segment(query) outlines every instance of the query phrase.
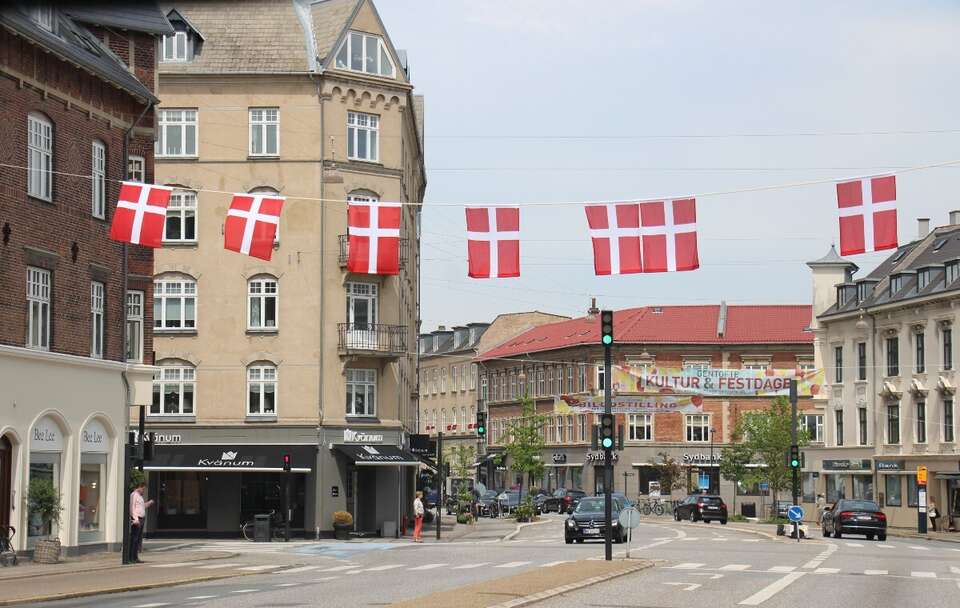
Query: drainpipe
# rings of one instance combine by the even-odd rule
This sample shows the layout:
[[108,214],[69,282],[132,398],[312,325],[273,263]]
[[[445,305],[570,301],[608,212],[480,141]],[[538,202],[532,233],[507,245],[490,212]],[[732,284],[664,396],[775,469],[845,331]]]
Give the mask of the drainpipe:
[[[322,514],[321,506],[323,499],[321,476],[321,455],[320,451],[323,447],[322,436],[322,428],[324,416],[324,372],[325,368],[324,333],[326,325],[324,317],[325,308],[324,299],[325,242],[326,218],[326,201],[321,199],[320,204],[321,225],[320,232],[320,243],[319,306],[319,338],[318,403],[317,437],[318,449],[315,462],[315,537],[319,541],[321,525],[319,520]],[[316,90],[320,107],[320,159],[320,198],[325,199],[324,134],[324,104],[321,81],[311,72],[309,78],[315,82]]]
[[[877,342],[876,318],[874,314],[868,313],[871,321],[870,336],[870,340],[873,344],[874,358],[874,365],[870,366],[871,372],[871,387],[872,393],[870,397],[876,405],[877,387],[876,379],[877,377],[877,367],[875,357]],[[883,412],[879,412],[874,411],[874,438],[874,456],[878,455],[880,443],[883,431],[882,416]],[[879,482],[879,476],[876,471],[876,466],[874,466],[874,493],[875,497],[879,496],[880,489]],[[882,341],[878,346],[883,347]]]

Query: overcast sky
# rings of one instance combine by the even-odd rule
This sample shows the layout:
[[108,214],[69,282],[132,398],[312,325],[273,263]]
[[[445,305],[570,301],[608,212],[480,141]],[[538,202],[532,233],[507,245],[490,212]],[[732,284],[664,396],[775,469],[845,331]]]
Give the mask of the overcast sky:
[[[745,303],[810,303],[810,274],[804,262],[822,256],[838,238],[835,188],[824,184],[744,194],[701,197],[697,203],[701,269],[693,272],[596,278],[581,205],[522,207],[521,278],[476,281],[467,277],[464,210],[441,204],[611,200],[712,192],[867,174],[960,158],[960,81],[960,4],[953,2],[821,2],[799,3],[632,0],[597,2],[554,0],[375,0],[396,47],[408,50],[415,90],[426,96],[427,195],[423,218],[423,329],[489,320],[499,313],[534,309],[568,315],[583,315],[593,295],[602,307],[619,308],[648,304]],[[916,238],[916,217],[931,217],[934,225],[946,224],[949,209],[960,208],[960,167],[911,172],[898,177],[900,243]],[[943,134],[837,135],[841,132],[939,131]],[[876,254],[852,258],[866,272],[880,260]]]

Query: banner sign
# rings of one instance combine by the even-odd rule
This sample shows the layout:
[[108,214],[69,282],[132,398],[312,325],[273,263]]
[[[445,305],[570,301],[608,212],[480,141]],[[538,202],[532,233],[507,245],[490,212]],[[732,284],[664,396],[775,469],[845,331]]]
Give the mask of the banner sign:
[[687,367],[658,367],[625,365],[615,367],[611,385],[615,393],[673,393],[723,397],[749,396],[770,397],[789,394],[789,380],[795,378],[798,383],[798,395],[808,397],[817,395],[821,390],[825,377],[824,370],[801,372],[795,370],[773,369],[760,370]]
[[[686,413],[702,413],[702,398],[698,395],[688,395],[666,396],[657,395],[643,396],[633,396],[617,395],[612,398],[612,414],[661,413],[679,412]],[[604,401],[602,396],[587,394],[562,395],[555,399],[554,414],[592,413],[597,414],[604,412]]]

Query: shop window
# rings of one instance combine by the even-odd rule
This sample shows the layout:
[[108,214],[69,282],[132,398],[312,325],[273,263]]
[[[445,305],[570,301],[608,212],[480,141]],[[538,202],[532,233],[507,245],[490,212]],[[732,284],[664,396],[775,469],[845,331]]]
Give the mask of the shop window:
[[915,475],[907,475],[908,504],[907,506],[911,508],[919,508],[919,502],[918,487]]
[[872,475],[852,475],[853,487],[853,499],[858,500],[873,500],[873,479]]
[[816,500],[815,484],[816,480],[813,475],[813,473],[802,473],[802,498],[803,502],[814,503]]
[[845,495],[844,476],[835,474],[825,474],[826,496],[827,503],[832,504],[846,497]]
[[102,528],[101,513],[103,501],[103,472],[104,464],[97,462],[85,462],[94,455],[83,454],[80,474],[78,516],[78,525],[82,540],[93,540],[102,537]]
[[901,476],[897,475],[884,475],[885,499],[885,505],[891,507],[898,507],[902,506],[902,489]]
[[[56,491],[60,492],[60,453],[31,453],[31,459],[29,473],[30,482],[36,479],[43,479],[52,483]],[[53,524],[49,522],[44,522],[35,512],[28,512],[27,531],[28,540],[40,537],[48,537],[54,534],[56,530]]]

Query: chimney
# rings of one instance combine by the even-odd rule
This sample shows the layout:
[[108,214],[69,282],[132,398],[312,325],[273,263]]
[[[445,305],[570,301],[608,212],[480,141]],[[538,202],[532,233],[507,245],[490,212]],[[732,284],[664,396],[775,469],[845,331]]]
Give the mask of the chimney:
[[918,241],[923,239],[928,235],[930,228],[930,218],[918,218]]
[[718,338],[724,338],[727,322],[727,305],[726,301],[721,301],[719,311],[717,323],[717,328],[716,332]]
[[960,210],[954,210],[949,212],[949,220],[951,225],[955,225],[960,224]]
[[446,331],[446,329],[445,325],[438,325],[437,330],[438,331]]
[[591,304],[586,313],[590,316],[594,316],[598,315],[600,311],[596,304],[596,298],[591,298]]

